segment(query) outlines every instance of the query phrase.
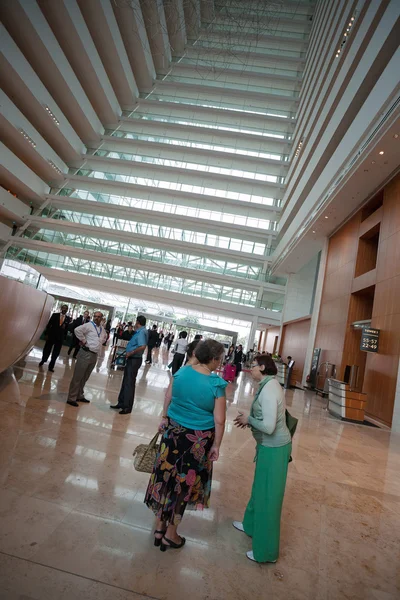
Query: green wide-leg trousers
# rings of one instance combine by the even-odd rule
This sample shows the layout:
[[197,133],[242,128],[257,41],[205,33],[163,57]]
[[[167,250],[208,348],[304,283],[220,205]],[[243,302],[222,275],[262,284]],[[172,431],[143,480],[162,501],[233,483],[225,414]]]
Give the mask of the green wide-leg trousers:
[[276,561],[279,556],[280,530],[280,519],[286,483],[288,466],[292,448],[292,443],[279,447],[266,447],[261,445],[257,445],[256,465],[251,497],[246,509],[243,521],[245,533],[252,537],[252,546],[254,557],[257,562],[269,562]]

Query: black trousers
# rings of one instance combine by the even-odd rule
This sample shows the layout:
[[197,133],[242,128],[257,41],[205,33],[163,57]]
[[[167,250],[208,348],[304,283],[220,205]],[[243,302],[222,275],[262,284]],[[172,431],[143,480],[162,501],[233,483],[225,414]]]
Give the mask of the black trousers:
[[135,390],[137,374],[142,362],[142,357],[137,358],[133,357],[127,359],[121,388],[118,398],[118,405],[122,408],[132,410],[135,394]]
[[70,356],[72,349],[74,349],[74,352],[73,357],[76,358],[80,348],[80,342],[76,336],[72,332],[72,337],[69,348],[68,353]]
[[49,365],[50,368],[53,368],[58,357],[61,351],[62,345],[62,340],[48,339],[45,343],[43,350],[42,361],[46,363],[51,353],[51,359]]
[[146,362],[147,361],[151,363],[152,363],[152,350],[153,350],[155,346],[151,345],[153,346],[148,346]]
[[172,375],[174,375],[181,367],[184,361],[185,355],[186,354],[176,353],[175,352],[174,357],[172,363]]

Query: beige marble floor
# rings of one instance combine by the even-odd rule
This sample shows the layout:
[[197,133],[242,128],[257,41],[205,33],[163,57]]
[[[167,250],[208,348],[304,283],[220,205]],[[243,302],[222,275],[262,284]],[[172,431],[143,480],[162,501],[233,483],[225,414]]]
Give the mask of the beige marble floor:
[[299,418],[283,511],[280,561],[274,565],[257,565],[246,558],[250,540],[232,528],[231,520],[241,518],[252,483],[254,447],[250,432],[235,429],[232,423],[238,407],[249,407],[254,386],[244,373],[237,385],[228,385],[228,419],[220,460],[215,467],[211,509],[202,513],[187,513],[181,530],[189,542],[181,551],[162,553],[152,545],[153,515],[142,503],[148,476],[132,469],[132,451],[137,444],[153,437],[162,409],[163,392],[168,383],[167,356],[161,353],[155,365],[140,369],[135,406],[131,416],[120,416],[108,408],[116,400],[123,373],[107,370],[107,351],[89,380],[86,395],[92,402],[77,409],[64,404],[74,361],[63,350],[53,374],[38,368],[41,350],[36,347],[21,365],[0,376],[0,596],[2,600],[139,600],[145,598],[207,600],[301,599],[330,600],[399,600],[400,592],[400,437],[376,428],[341,423],[328,415],[322,401],[311,393],[287,391],[286,399],[292,413]]

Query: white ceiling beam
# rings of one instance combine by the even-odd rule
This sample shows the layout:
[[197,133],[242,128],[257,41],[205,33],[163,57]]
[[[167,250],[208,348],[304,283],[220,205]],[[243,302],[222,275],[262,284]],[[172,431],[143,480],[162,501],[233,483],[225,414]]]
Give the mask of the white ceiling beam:
[[164,8],[163,4],[163,0],[140,0],[141,9],[149,43],[151,49],[154,65],[157,73],[166,73],[171,65],[172,57]]
[[106,126],[120,116],[122,111],[89,30],[76,0],[38,0],[39,5],[82,87],[102,124]]
[[189,147],[181,145],[166,144],[166,143],[124,138],[113,136],[103,136],[103,141],[101,146],[101,150],[113,151],[142,156],[150,156],[156,158],[174,159],[174,160],[205,165],[210,165],[262,174],[281,176],[285,176],[290,162],[265,158],[261,158],[214,150]]
[[97,250],[90,250],[69,245],[36,240],[17,236],[11,245],[40,252],[53,254],[106,264],[114,265],[179,278],[193,280],[216,285],[226,286],[243,290],[258,292],[262,288],[282,294],[285,290],[284,286],[268,283],[264,281],[247,279],[243,277],[215,273],[201,269],[182,267],[145,259],[138,259],[132,256],[123,256]]
[[112,6],[122,37],[135,79],[139,88],[140,92],[151,92],[156,77],[156,72],[144,23],[140,4],[140,0],[113,0]]
[[19,224],[22,224],[24,221],[24,217],[30,213],[30,207],[26,204],[17,198],[5,189],[0,186],[0,215],[2,219],[10,222],[14,221]]
[[[50,200],[51,205],[58,208],[89,214],[94,214],[144,223],[149,223],[184,229],[189,231],[207,233],[242,240],[261,243],[268,243],[268,238],[271,233],[270,231],[252,227],[221,222],[215,222],[210,220],[154,210],[131,207],[120,204],[109,204],[105,202],[86,200],[69,196],[48,194],[45,198]],[[277,219],[276,213],[271,211],[271,220]],[[272,232],[275,237],[276,232]]]
[[112,6],[113,2],[109,0],[78,0],[78,3],[103,64],[122,109],[127,110],[133,108],[139,96],[139,91],[116,19]]
[[203,99],[209,102],[218,102],[223,106],[228,103],[242,109],[251,108],[256,111],[258,108],[265,109],[271,112],[280,110],[288,112],[294,115],[298,104],[298,98],[265,92],[257,92],[246,90],[240,90],[228,85],[217,87],[205,84],[200,81],[197,83],[185,83],[166,79],[157,81],[155,92],[155,96],[160,92],[165,95],[173,97],[183,98]]
[[165,15],[172,56],[181,56],[184,54],[187,42],[184,7],[184,0],[164,0],[164,5]]
[[77,133],[85,143],[99,139],[99,135],[104,133],[104,129],[94,109],[52,31],[44,15],[35,0],[8,0],[0,4],[0,15],[4,24],[45,86],[62,110]]
[[0,81],[2,89],[12,100],[18,108],[60,157],[66,162],[78,159],[85,150],[85,146],[54,100],[21,52],[5,28],[0,23]]
[[214,0],[201,0],[201,20],[202,24],[208,24],[212,22],[214,20],[215,16],[215,5]]
[[38,216],[30,216],[25,219],[42,229],[57,231],[124,243],[138,245],[149,248],[156,248],[173,252],[179,252],[185,254],[211,258],[216,260],[237,262],[235,263],[261,267],[265,262],[265,257],[261,255],[227,249],[216,246],[178,240],[173,238],[150,235],[98,226],[79,223],[62,219],[46,218]]
[[44,195],[49,192],[49,186],[39,177],[7,147],[0,141],[0,153],[1,157],[0,170],[0,177],[3,187],[10,190],[11,194],[17,194],[18,197],[28,203],[31,201],[36,205],[42,204]]
[[[284,195],[284,184],[261,181],[228,175],[210,173],[188,168],[172,167],[128,160],[107,158],[99,156],[85,155],[85,162],[80,161],[75,164],[71,163],[73,167],[114,174],[136,177],[151,178],[168,182],[202,186],[210,188],[279,199]],[[216,196],[214,202],[218,205],[220,198]]]
[[197,208],[198,207],[211,211],[216,210],[231,214],[247,216],[259,219],[271,219],[273,211],[280,212],[280,207],[259,204],[207,195],[196,193],[189,193],[176,190],[161,189],[149,186],[119,182],[77,175],[70,175],[63,187],[75,189],[81,189],[91,191],[97,193],[126,196],[130,198],[149,200],[168,203],[172,205],[179,205]]
[[[46,141],[25,117],[5,93],[0,89],[0,129],[2,132],[2,140],[8,148],[35,172],[39,177],[45,181],[50,181],[57,178],[60,182],[64,180],[63,174],[67,173],[68,167],[60,158]],[[58,168],[60,172],[57,172],[52,165]]]
[[187,37],[190,39],[197,39],[199,35],[201,26],[201,17],[200,0],[190,0],[184,2],[184,14],[186,26]]

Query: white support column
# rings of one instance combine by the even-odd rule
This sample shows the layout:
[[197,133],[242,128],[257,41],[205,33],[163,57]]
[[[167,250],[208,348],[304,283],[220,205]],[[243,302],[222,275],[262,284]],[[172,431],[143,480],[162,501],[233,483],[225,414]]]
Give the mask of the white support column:
[[313,311],[311,319],[310,330],[303,373],[302,385],[306,385],[306,379],[310,371],[318,323],[319,318],[322,295],[328,253],[329,239],[326,237],[321,253],[318,275],[318,278],[315,293]]
[[256,332],[258,328],[258,319],[259,318],[255,317],[252,322],[248,339],[247,348],[247,350],[252,349],[255,341]]

